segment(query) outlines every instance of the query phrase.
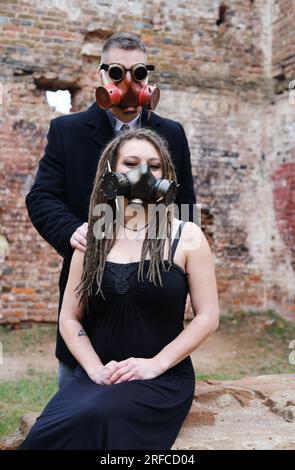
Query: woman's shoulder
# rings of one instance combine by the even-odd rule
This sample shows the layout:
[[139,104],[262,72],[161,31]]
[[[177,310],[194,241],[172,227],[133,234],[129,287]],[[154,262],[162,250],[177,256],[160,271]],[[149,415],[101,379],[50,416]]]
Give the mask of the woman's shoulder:
[[77,248],[75,248],[72,255],[71,261],[71,265],[70,269],[73,270],[81,270],[83,267],[84,258],[85,254],[84,252]]
[[190,235],[201,236],[202,233],[204,237],[204,233],[200,227],[196,224],[192,222],[188,221],[183,221],[179,219],[175,218],[174,217],[173,222],[173,223],[176,228],[176,231],[182,224],[181,238],[188,238]]
[[74,259],[80,261],[82,260],[83,261],[85,254],[83,251],[77,248],[75,248],[73,252],[72,259]]
[[[210,247],[207,240],[205,235],[201,227],[194,223],[189,221],[183,222],[183,225],[180,240],[179,240],[181,244],[183,252],[184,252],[188,255],[192,253],[197,253],[200,255],[206,253],[211,252]],[[176,224],[180,225],[183,221],[174,218]]]

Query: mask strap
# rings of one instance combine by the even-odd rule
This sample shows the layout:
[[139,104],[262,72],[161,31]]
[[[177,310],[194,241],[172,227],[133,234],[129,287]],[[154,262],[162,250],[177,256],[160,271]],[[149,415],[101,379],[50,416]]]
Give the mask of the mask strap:
[[[117,214],[121,213],[119,211],[119,206],[117,197],[116,195],[115,202]],[[106,163],[107,165],[108,171],[111,172],[112,172],[109,160],[108,159]],[[117,220],[117,217],[116,218]]]
[[106,71],[103,69],[101,69],[101,73],[102,81],[104,86],[108,84],[109,82],[106,75]]

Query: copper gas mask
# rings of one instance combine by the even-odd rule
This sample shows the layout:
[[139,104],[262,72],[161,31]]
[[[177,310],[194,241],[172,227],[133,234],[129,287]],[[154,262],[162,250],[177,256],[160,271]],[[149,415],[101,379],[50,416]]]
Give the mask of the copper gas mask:
[[[154,110],[158,103],[160,96],[160,91],[158,86],[152,86],[147,84],[147,79],[149,71],[154,70],[154,66],[141,63],[134,64],[130,69],[126,69],[122,64],[113,63],[109,64],[100,64],[102,85],[97,87],[96,92],[96,101],[99,107],[106,110],[114,106],[123,108],[126,107],[144,107],[150,110]],[[130,71],[132,80],[128,81],[124,79],[127,71]]]

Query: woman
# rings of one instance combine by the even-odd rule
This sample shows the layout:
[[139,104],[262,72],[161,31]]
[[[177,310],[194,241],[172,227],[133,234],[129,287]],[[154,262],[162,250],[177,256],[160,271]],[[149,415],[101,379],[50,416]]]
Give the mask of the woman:
[[[218,326],[218,300],[214,268],[210,249],[202,230],[191,222],[184,223],[173,216],[173,203],[168,205],[159,217],[149,210],[152,205],[148,189],[152,180],[166,179],[170,182],[176,179],[172,163],[165,143],[155,132],[145,129],[135,129],[116,136],[104,150],[99,163],[90,203],[86,254],[76,249],[73,255],[59,320],[60,331],[68,347],[79,363],[71,379],[49,402],[20,449],[56,449],[129,450],[170,449],[192,404],[195,387],[195,376],[190,355]],[[123,216],[115,198],[110,199],[114,185],[106,185],[108,170],[128,176],[132,186],[129,192],[138,204],[137,229],[130,226],[130,198],[125,191]],[[188,291],[195,317],[185,329],[182,324]],[[103,203],[115,218],[106,217],[103,228],[97,229],[97,213]],[[88,337],[83,326],[83,315],[91,315],[92,327]],[[134,178],[134,170],[139,170],[140,178]]]

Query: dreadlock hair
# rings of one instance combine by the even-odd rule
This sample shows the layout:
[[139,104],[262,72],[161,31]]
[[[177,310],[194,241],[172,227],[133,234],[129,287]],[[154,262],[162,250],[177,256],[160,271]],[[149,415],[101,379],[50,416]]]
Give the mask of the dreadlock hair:
[[[98,288],[95,295],[99,292],[103,295],[101,284],[107,256],[116,241],[116,233],[115,226],[117,222],[116,201],[107,199],[104,194],[101,185],[104,174],[110,170],[115,172],[120,149],[124,143],[133,139],[144,140],[153,145],[160,157],[162,169],[162,178],[176,181],[176,176],[166,141],[155,132],[145,128],[137,128],[120,133],[107,144],[100,158],[91,196],[88,218],[87,246],[84,257],[82,279],[76,290],[76,297],[81,296],[79,302],[88,300],[92,296],[93,284],[95,276]],[[174,212],[172,203],[162,213],[160,218],[158,213],[150,220],[152,227],[146,233],[142,248],[141,257],[138,269],[138,281],[143,280],[144,263],[147,253],[150,253],[149,268],[146,277],[156,285],[156,276],[162,287],[160,264],[165,270],[165,262],[169,262],[168,271],[171,265],[171,231]],[[99,238],[95,237],[95,224],[94,209],[99,204],[104,204],[111,207],[113,218],[105,217],[104,232]],[[163,260],[165,240],[169,239],[168,252],[168,260]],[[149,238],[150,233],[155,234]]]

